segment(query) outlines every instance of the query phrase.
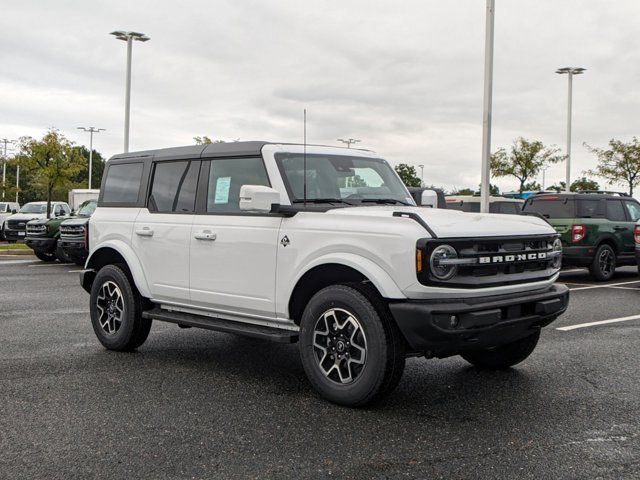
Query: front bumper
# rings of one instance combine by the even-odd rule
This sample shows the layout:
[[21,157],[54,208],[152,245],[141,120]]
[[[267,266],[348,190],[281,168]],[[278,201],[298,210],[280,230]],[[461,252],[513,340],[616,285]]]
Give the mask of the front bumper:
[[636,262],[640,268],[640,249],[638,248],[635,249],[635,254]]
[[565,285],[555,284],[546,290],[533,293],[505,295],[481,298],[434,301],[425,301],[413,300],[389,303],[390,310],[397,324],[412,350],[432,356],[444,357],[458,354],[468,349],[489,348],[506,344],[524,337],[549,324],[567,309],[569,297],[569,290]]
[[38,237],[26,237],[25,244],[30,248],[34,250],[41,251],[47,253],[54,253],[56,249],[57,240],[56,238]]
[[84,240],[74,240],[59,238],[58,243],[66,255],[71,257],[75,259],[81,259],[85,260],[88,256],[88,252],[85,247]]
[[25,240],[26,238],[26,231],[18,230],[8,230],[6,229],[3,231],[5,239],[9,241],[14,241]]

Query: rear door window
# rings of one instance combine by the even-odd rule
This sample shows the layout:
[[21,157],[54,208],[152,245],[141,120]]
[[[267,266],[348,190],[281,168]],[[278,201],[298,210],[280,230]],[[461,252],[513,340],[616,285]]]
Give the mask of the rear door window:
[[102,201],[106,203],[122,204],[127,203],[137,203],[138,199],[144,163],[140,162],[135,163],[127,163],[110,165],[107,171]]
[[149,211],[163,213],[194,213],[197,184],[200,167],[200,161],[194,160],[185,161],[169,161],[157,162],[154,167],[153,179],[148,204]]
[[490,213],[507,214],[519,214],[521,210],[521,205],[516,202],[496,202],[490,205]]
[[578,210],[578,218],[602,218],[605,214],[602,202],[603,201],[599,199],[591,200],[586,200],[582,199],[577,202]]
[[547,218],[576,218],[575,205],[573,199],[566,199],[555,197],[541,197],[539,198],[532,198],[528,199],[523,209],[526,212],[535,212]]
[[608,220],[615,221],[626,221],[626,217],[625,213],[624,208],[620,200],[606,200],[606,216]]

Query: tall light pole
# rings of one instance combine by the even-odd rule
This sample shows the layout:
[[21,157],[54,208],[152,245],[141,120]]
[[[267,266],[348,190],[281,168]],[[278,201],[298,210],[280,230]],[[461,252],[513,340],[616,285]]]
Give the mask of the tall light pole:
[[92,187],[92,168],[93,136],[94,133],[98,133],[106,130],[102,128],[97,128],[92,126],[90,127],[78,127],[76,128],[90,133],[90,138],[89,161],[89,173],[88,188],[91,189]]
[[0,141],[0,142],[4,143],[3,163],[2,174],[2,200],[6,199],[5,198],[5,192],[6,174],[7,152],[7,144],[9,143],[13,143],[16,141],[3,138]]
[[132,42],[134,41],[146,42],[151,38],[140,32],[115,31],[110,33],[118,39],[127,42],[127,55],[126,76],[125,99],[125,113],[124,136],[124,151],[125,153],[129,151],[129,137],[130,101],[131,79]]
[[549,167],[548,165],[541,168],[542,172],[542,191],[545,191],[546,183],[546,172]]
[[347,138],[349,139],[337,139],[337,141],[341,142],[347,145],[347,148],[350,148],[352,144],[358,143],[362,141],[361,140],[352,138]]
[[421,178],[420,176],[421,182],[421,187],[424,187],[423,172],[424,174],[424,165],[422,164],[417,166],[421,169]]
[[483,116],[482,168],[481,177],[481,213],[489,213],[490,189],[490,165],[491,143],[492,109],[493,58],[495,0],[486,0],[485,50],[484,81]]
[[573,76],[581,74],[587,69],[579,67],[578,68],[572,67],[563,67],[556,70],[557,74],[568,74],[568,99],[567,122],[567,145],[566,150],[567,154],[566,163],[566,192],[569,193],[571,184],[570,180],[571,176],[571,135],[572,113],[572,90]]

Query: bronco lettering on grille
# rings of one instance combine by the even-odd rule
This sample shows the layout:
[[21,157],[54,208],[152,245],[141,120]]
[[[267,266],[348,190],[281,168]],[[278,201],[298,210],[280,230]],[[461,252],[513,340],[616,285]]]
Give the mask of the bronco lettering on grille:
[[524,253],[504,255],[483,256],[478,258],[478,263],[482,264],[505,263],[517,262],[522,261],[543,260],[547,258],[547,252],[537,252],[535,253]]

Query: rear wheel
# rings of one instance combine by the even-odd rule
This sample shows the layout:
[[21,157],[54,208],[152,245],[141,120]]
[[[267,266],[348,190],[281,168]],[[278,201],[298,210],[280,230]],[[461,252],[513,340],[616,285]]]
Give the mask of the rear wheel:
[[405,362],[404,344],[400,333],[382,304],[372,295],[366,295],[349,285],[336,285],[324,288],[313,296],[304,311],[301,323],[300,352],[305,371],[314,388],[325,398],[336,403],[349,406],[361,406],[383,398],[395,388],[403,373]]
[[52,262],[56,260],[56,255],[53,253],[48,253],[34,250],[34,253],[37,258],[44,262]]
[[148,336],[153,320],[142,318],[143,300],[122,267],[115,265],[108,265],[99,270],[92,285],[90,300],[90,308],[91,320],[94,331],[102,345],[111,350],[122,351],[132,350],[142,345]]
[[609,244],[601,244],[598,248],[589,269],[592,276],[599,281],[608,281],[615,275],[616,261],[617,261],[614,249]]
[[540,335],[540,330],[533,334],[522,339],[516,341],[496,348],[470,351],[460,354],[464,359],[478,368],[495,370],[506,369],[523,361],[533,352],[537,345]]

